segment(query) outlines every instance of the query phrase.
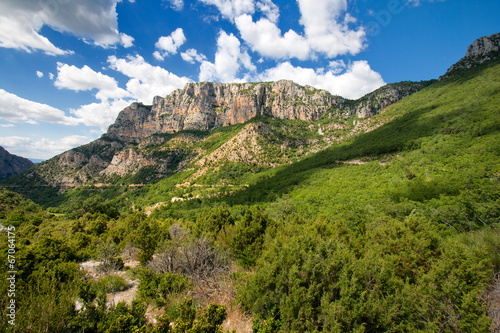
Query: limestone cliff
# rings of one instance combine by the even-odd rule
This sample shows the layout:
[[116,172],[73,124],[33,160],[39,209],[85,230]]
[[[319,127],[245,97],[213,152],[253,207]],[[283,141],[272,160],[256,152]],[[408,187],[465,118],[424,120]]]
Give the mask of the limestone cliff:
[[496,59],[500,56],[500,33],[482,37],[473,42],[468,48],[465,56],[455,64],[448,69],[447,73],[440,78],[441,79],[453,77],[461,72],[461,70],[473,68],[486,62]]
[[208,82],[198,83],[189,83],[182,89],[177,90],[165,97],[155,97],[151,106],[134,103],[122,111],[114,124],[109,127],[107,136],[126,142],[137,142],[141,139],[157,133],[172,133],[184,130],[194,130],[209,131],[219,127],[243,123],[259,115],[267,115],[282,119],[314,121],[327,114],[342,114],[346,116],[357,115],[364,118],[374,115],[382,109],[419,90],[425,85],[421,83],[410,83],[389,85],[355,102],[309,86],[304,87],[286,79],[275,82],[235,84]]
[[0,147],[0,179],[4,179],[18,174],[34,166],[34,163],[29,160],[28,159],[11,154],[2,147]]
[[[244,129],[241,133],[216,152],[204,157],[204,150],[190,148],[195,140],[208,140],[210,132],[217,128],[244,123],[257,116],[268,116],[280,119],[314,122],[324,117],[333,119],[339,117],[345,120],[354,115],[364,119],[378,113],[385,107],[421,89],[426,84],[408,82],[386,86],[356,101],[346,99],[309,86],[301,86],[291,81],[283,80],[275,82],[233,84],[211,82],[191,83],[165,97],[155,97],[151,106],[134,103],[120,112],[115,122],[101,138],[81,147],[75,148],[37,166],[27,177],[31,179],[42,179],[43,186],[51,186],[64,189],[92,183],[104,183],[114,181],[120,177],[137,175],[142,172],[138,178],[144,179],[145,174],[160,177],[176,172],[186,165],[201,158],[197,164],[204,167],[220,159],[261,164],[255,159],[265,159],[265,151],[256,151],[261,148],[256,141],[266,130],[266,125],[253,125]],[[203,137],[196,139],[187,135],[172,138],[173,134],[185,130],[199,130]],[[297,140],[284,138],[280,145]],[[267,163],[271,165],[287,162],[281,160]],[[307,150],[304,143],[294,146]],[[319,127],[318,133],[324,132]]]
[[270,115],[283,119],[299,119],[309,121],[317,120],[320,115],[330,110],[340,102],[345,101],[341,97],[333,96],[327,92],[309,87],[302,87],[290,81],[283,80],[278,82],[268,83],[257,83],[231,84],[210,82],[198,83],[189,83],[182,89],[177,90],[164,98],[158,96],[154,98],[152,107],[135,103],[122,111],[114,124],[109,127],[108,136],[127,142],[134,141],[158,133],[172,133],[184,130],[197,130],[208,131],[223,126],[227,126],[245,122],[259,115]]

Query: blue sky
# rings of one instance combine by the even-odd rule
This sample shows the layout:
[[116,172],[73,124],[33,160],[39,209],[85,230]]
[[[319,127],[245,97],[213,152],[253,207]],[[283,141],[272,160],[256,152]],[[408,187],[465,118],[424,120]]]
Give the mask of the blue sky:
[[495,0],[352,0],[147,0],[0,0],[0,145],[15,154],[31,158],[45,159],[99,137],[115,119],[119,111],[135,100],[149,105],[155,95],[164,96],[192,81],[248,82],[290,79],[300,84],[308,84],[348,98],[358,98],[385,84],[407,80],[417,81],[437,78],[465,54],[467,46],[479,37],[500,32],[500,2]]

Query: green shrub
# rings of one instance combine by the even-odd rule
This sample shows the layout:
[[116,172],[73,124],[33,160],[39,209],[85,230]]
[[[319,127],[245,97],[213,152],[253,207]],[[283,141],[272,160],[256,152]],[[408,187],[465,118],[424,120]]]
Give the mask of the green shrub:
[[122,276],[118,275],[110,275],[101,278],[93,283],[92,287],[96,293],[112,293],[126,290],[129,286],[126,280]]

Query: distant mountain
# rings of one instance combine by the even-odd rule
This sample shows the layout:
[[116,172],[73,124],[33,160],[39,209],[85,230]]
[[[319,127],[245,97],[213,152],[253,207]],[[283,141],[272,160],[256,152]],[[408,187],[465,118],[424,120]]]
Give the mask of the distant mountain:
[[46,160],[44,159],[36,159],[30,158],[31,161],[36,165]]
[[0,179],[5,179],[23,172],[30,168],[34,166],[34,163],[28,159],[11,154],[2,147],[0,147]]

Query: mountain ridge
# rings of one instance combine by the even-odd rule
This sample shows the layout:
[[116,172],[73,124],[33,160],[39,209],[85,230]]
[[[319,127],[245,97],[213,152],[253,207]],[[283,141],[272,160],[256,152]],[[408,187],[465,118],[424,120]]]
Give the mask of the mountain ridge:
[[35,165],[33,162],[26,158],[11,154],[6,150],[2,147],[0,147],[0,180],[14,176],[23,172]]
[[[205,139],[211,138],[215,130],[229,126],[239,125],[260,117],[266,117],[310,123],[308,132],[324,131],[320,128],[310,129],[314,122],[321,118],[330,119],[341,119],[339,124],[331,124],[327,127],[336,133],[335,137],[324,137],[324,148],[345,135],[336,135],[340,131],[344,131],[350,126],[354,130],[355,124],[345,125],[351,118],[356,118],[361,122],[382,111],[382,109],[426,87],[431,82],[403,82],[384,86],[358,100],[349,100],[309,86],[301,86],[291,81],[282,80],[275,82],[237,84],[207,82],[191,83],[165,97],[155,97],[152,106],[135,103],[121,111],[115,122],[101,138],[58,155],[40,164],[30,173],[26,175],[25,184],[30,180],[43,187],[54,187],[60,191],[97,182],[108,183],[119,177],[141,173],[153,173],[158,178],[174,173],[197,158],[203,158],[204,150],[192,152],[178,147],[168,141],[179,133],[192,131],[202,133]],[[286,139],[285,144],[292,142],[292,146],[307,150],[307,146],[310,141]],[[190,138],[180,135],[176,140],[184,145],[190,145]],[[278,162],[266,163],[272,165],[289,162],[286,158]],[[260,131],[251,131],[256,137],[248,142],[256,140]],[[321,148],[314,146],[311,150],[316,151]],[[147,148],[156,145],[157,149]],[[246,162],[253,161],[249,157]]]
[[[139,184],[170,176],[183,170],[195,169],[193,177],[202,177],[211,168],[217,170],[227,162],[272,167],[297,161],[309,154],[317,152],[358,134],[371,131],[390,121],[390,117],[378,117],[386,108],[431,85],[437,80],[388,84],[357,100],[349,100],[309,86],[301,86],[287,79],[274,82],[246,83],[226,83],[208,82],[190,83],[165,97],[155,96],[152,105],[133,103],[119,114],[115,122],[101,138],[56,156],[9,182],[15,186],[33,186],[46,189],[51,188],[54,193],[81,186],[99,183],[110,184]],[[500,33],[487,37],[482,37],[468,48],[466,57],[453,66],[440,79],[451,78],[472,67],[481,65],[497,57],[497,48]]]

